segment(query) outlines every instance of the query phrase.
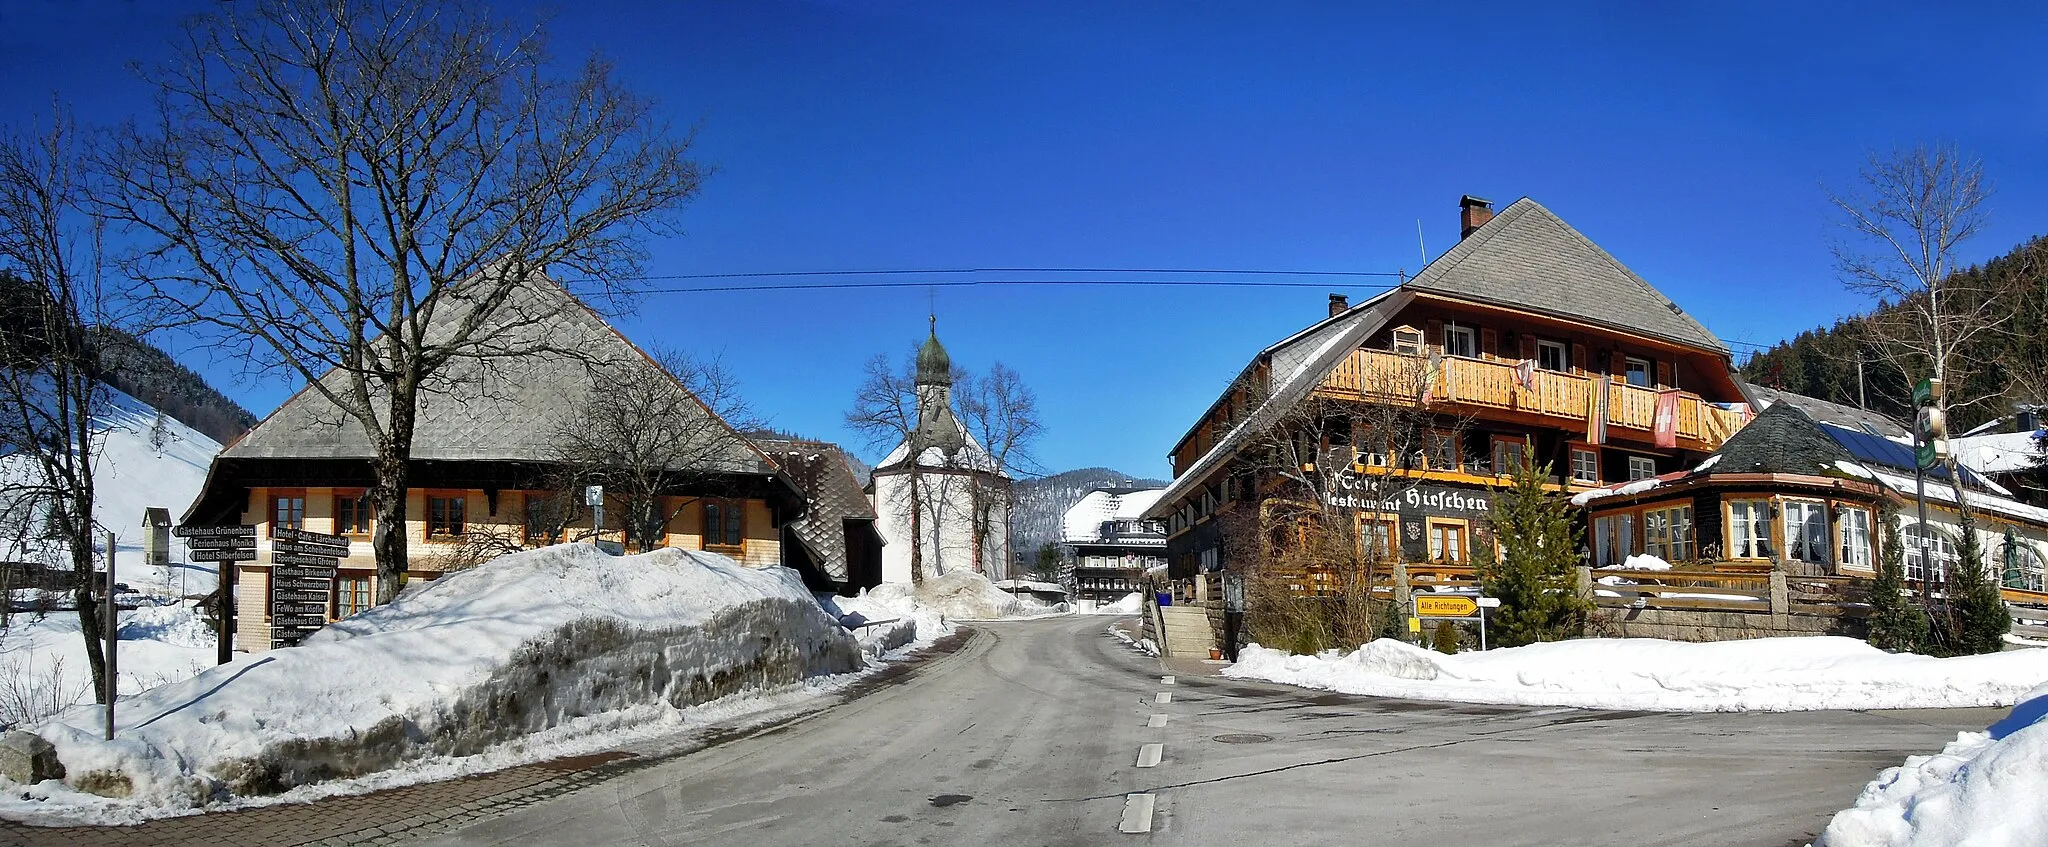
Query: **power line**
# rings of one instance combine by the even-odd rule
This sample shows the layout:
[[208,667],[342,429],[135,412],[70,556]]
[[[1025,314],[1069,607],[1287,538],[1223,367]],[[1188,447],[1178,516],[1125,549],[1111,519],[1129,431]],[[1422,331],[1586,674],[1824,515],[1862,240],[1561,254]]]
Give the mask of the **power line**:
[[1294,276],[1399,277],[1400,272],[1336,271],[1273,269],[1059,267],[987,267],[978,268],[872,269],[746,272],[654,275],[625,278],[636,281],[792,277],[901,275],[952,275],[1002,273],[1107,273]]
[[1390,284],[1335,284],[1328,282],[1260,282],[1241,280],[931,280],[914,282],[853,282],[639,288],[634,293],[647,294],[863,289],[950,288],[985,286],[1037,286],[1060,287],[1102,286],[1135,287],[1225,287],[1278,288],[1349,288],[1390,289],[1397,286]]

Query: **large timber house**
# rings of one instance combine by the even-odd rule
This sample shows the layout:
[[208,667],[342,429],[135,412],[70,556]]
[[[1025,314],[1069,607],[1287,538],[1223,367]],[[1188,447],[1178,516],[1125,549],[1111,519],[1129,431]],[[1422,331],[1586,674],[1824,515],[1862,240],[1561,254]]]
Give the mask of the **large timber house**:
[[1551,488],[1570,493],[1669,473],[1698,464],[1748,421],[1750,407],[1733,376],[1729,348],[1669,298],[1536,201],[1521,198],[1495,215],[1488,201],[1468,196],[1461,200],[1462,240],[1403,284],[1359,304],[1332,294],[1327,316],[1260,352],[1170,450],[1174,481],[1144,517],[1167,520],[1169,576],[1179,585],[1203,595],[1204,575],[1252,566],[1230,534],[1273,530],[1272,480],[1250,454],[1294,409],[1312,401],[1360,410],[1418,399],[1387,388],[1407,379],[1420,385],[1421,440],[1391,456],[1383,433],[1335,428],[1322,431],[1310,449],[1323,474],[1344,480],[1400,478],[1400,497],[1331,502],[1355,515],[1362,539],[1377,539],[1385,555],[1399,562],[1465,564],[1476,545],[1493,543],[1485,524],[1494,492],[1523,458],[1552,467]]
[[[484,538],[498,551],[590,537],[591,513],[582,507],[581,493],[555,491],[562,427],[573,425],[577,409],[595,400],[594,373],[645,365],[646,355],[558,284],[542,276],[521,288],[515,306],[496,313],[524,338],[543,341],[518,354],[453,359],[421,400],[405,507],[410,579],[430,580],[474,557],[474,544]],[[352,554],[342,560],[329,603],[329,619],[340,619],[369,607],[379,588],[370,540],[374,517],[364,492],[372,482],[372,447],[360,423],[342,413],[323,393],[305,388],[216,456],[203,490],[184,517],[188,525],[252,524],[258,528],[258,558],[239,565],[236,595],[238,650],[269,650],[271,535],[286,527],[347,536]],[[784,564],[785,527],[808,508],[811,495],[766,454],[699,402],[680,404],[707,416],[707,425],[693,429],[706,441],[664,491],[665,546],[715,551],[757,568]],[[599,539],[622,540],[621,508],[609,508]],[[836,574],[805,573],[806,582],[827,589],[846,577],[843,560]],[[643,390],[689,392],[673,377]],[[434,321],[464,320],[462,313],[443,309]],[[335,371],[323,379],[338,385],[343,376]]]

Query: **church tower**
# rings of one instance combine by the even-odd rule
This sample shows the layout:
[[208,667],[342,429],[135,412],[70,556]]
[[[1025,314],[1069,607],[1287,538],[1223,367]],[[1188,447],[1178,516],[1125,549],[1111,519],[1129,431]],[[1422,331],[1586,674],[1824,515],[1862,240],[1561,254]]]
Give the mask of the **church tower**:
[[876,527],[884,539],[882,581],[906,583],[957,571],[999,573],[1006,569],[1009,546],[1011,481],[998,462],[958,419],[952,399],[954,380],[950,356],[936,335],[936,317],[932,318],[929,336],[919,348],[915,363],[916,422],[905,440],[872,472]]

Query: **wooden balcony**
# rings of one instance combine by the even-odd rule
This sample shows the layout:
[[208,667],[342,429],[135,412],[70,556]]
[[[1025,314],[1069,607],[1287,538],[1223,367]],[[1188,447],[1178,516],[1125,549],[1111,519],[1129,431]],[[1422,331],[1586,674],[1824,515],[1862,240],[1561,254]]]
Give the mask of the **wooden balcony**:
[[[1513,363],[1457,357],[1443,357],[1430,394],[1431,405],[1443,404],[1481,418],[1530,418],[1526,422],[1584,431],[1600,375],[1537,370],[1526,388],[1515,379]],[[1378,350],[1356,350],[1324,379],[1317,391],[1329,395],[1381,402],[1410,403],[1421,395],[1420,386],[1427,373],[1426,357]],[[1742,412],[1721,409],[1690,392],[1679,393],[1676,427],[1681,448],[1705,451],[1714,450],[1744,424]],[[1609,386],[1608,424],[1611,433],[1642,441],[1653,441],[1658,390],[1615,382]]]

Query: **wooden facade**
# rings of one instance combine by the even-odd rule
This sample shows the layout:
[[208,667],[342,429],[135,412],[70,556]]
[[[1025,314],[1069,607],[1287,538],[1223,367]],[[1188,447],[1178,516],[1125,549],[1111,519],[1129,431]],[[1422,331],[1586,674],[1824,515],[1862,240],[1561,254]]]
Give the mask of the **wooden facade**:
[[[1328,317],[1260,353],[1170,451],[1175,481],[1149,515],[1168,520],[1170,574],[1179,580],[1253,564],[1230,559],[1250,548],[1224,538],[1249,526],[1272,536],[1288,511],[1246,450],[1273,439],[1292,411],[1313,403],[1323,417],[1358,409],[1350,427],[1322,427],[1306,469],[1336,480],[1320,497],[1362,520],[1359,544],[1380,544],[1383,559],[1404,563],[1469,562],[1473,550],[1492,543],[1485,521],[1493,496],[1523,459],[1550,467],[1552,489],[1573,493],[1692,468],[1743,427],[1750,417],[1749,402],[1733,378],[1728,348],[1654,289],[1549,212],[1525,198],[1494,218],[1486,202],[1466,197],[1467,238],[1402,285],[1356,306],[1332,294]],[[1420,429],[1396,440],[1366,429],[1374,407],[1408,408],[1402,426]],[[1390,478],[1358,489],[1400,493],[1393,501],[1365,502],[1345,495],[1346,478]]]

